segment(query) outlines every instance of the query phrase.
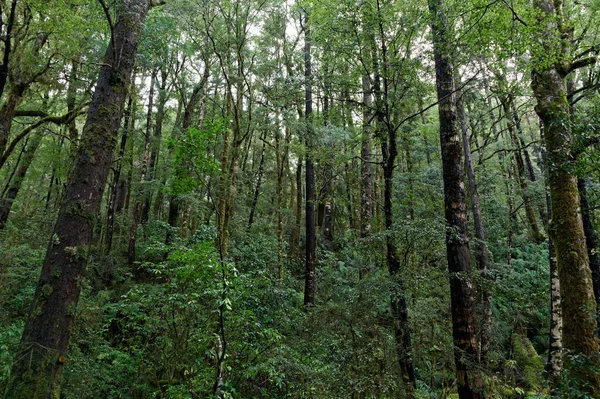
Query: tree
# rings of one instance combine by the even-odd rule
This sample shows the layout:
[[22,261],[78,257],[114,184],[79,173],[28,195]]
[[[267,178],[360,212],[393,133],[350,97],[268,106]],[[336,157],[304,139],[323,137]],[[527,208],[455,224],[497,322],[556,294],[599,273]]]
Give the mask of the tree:
[[[567,352],[564,366],[581,380],[590,394],[598,394],[600,390],[600,376],[591,366],[598,366],[598,342],[595,336],[596,322],[596,307],[589,261],[581,216],[578,211],[580,203],[576,176],[572,173],[570,165],[573,158],[574,147],[565,79],[568,74],[593,60],[573,57],[570,50],[568,21],[563,13],[562,4],[546,0],[539,0],[532,3],[539,17],[541,46],[535,53],[535,61],[532,67],[532,89],[537,102],[535,109],[543,125],[543,134],[547,152],[548,176],[552,213],[550,232],[556,253],[558,273],[560,284],[563,321],[563,347]],[[585,367],[577,367],[573,357],[584,356],[591,364]]]
[[484,397],[480,379],[475,368],[478,352],[475,337],[473,288],[470,279],[471,267],[468,241],[466,209],[460,139],[457,123],[457,113],[452,61],[450,56],[449,39],[449,29],[445,14],[444,3],[440,0],[429,0],[429,6],[432,16],[432,25],[440,130],[440,141],[442,157],[442,166],[444,185],[444,203],[446,226],[446,241],[448,268],[450,275],[451,304],[456,373],[459,397],[465,399]]
[[92,224],[100,205],[108,174],[116,135],[123,111],[123,107],[135,60],[137,46],[144,21],[150,5],[148,0],[123,0],[119,5],[117,22],[113,28],[113,35],[109,44],[84,128],[73,171],[69,180],[45,259],[30,312],[21,340],[20,356],[13,364],[5,398],[43,398],[59,396],[63,368],[67,360],[67,351],[81,289],[81,279],[86,266],[88,247],[92,238]]

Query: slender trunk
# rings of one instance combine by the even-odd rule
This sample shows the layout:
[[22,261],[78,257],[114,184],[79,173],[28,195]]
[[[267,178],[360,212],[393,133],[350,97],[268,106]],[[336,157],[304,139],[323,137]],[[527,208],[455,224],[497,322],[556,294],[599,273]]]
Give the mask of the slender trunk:
[[256,206],[257,204],[263,177],[266,146],[266,130],[262,138],[263,142],[262,145],[261,156],[257,175],[256,184],[254,192],[253,201],[251,207],[248,224],[247,226],[247,230],[250,230],[253,222]]
[[[165,108],[168,98],[166,88],[168,74],[165,68],[160,68],[161,78],[158,93],[157,109],[151,146],[150,156],[149,160],[147,181],[153,181],[156,177],[156,167],[160,150],[161,141],[163,129],[163,124],[165,116]],[[141,222],[145,224],[148,222],[153,194],[151,190],[144,197]]]
[[[416,379],[414,365],[412,357],[412,346],[405,289],[400,262],[398,258],[396,244],[392,230],[394,217],[393,212],[393,176],[396,159],[398,155],[396,129],[390,126],[390,116],[388,92],[387,67],[387,50],[381,26],[379,26],[380,30],[381,48],[376,48],[375,40],[372,36],[372,54],[374,74],[373,92],[375,97],[376,127],[376,134],[381,141],[381,152],[383,160],[384,197],[383,208],[385,223],[386,259],[392,285],[390,304],[394,327],[394,333],[401,374],[407,399],[415,399]],[[379,54],[381,55],[383,74],[379,67]],[[381,17],[378,3],[377,16]]]
[[[548,251],[550,271],[550,314],[551,312],[549,335],[549,343],[548,360],[546,366],[546,371],[549,375],[554,385],[558,383],[563,364],[562,357],[562,319],[560,284],[557,266],[556,256],[553,243],[551,237],[548,240]],[[546,190],[546,201],[547,213],[550,218],[552,214],[549,187]]]
[[[600,258],[597,251],[598,248],[594,234],[594,228],[590,214],[591,210],[588,201],[586,183],[586,178],[578,178],[578,189],[580,197],[580,208],[587,249],[592,275],[592,281],[594,296],[595,296],[597,309],[600,309]],[[597,335],[600,331],[597,329]]]
[[516,171],[515,176],[521,190],[521,195],[532,238],[536,243],[540,243],[546,240],[539,228],[533,205],[533,199],[531,195],[527,181],[525,166],[520,148],[520,144],[515,129],[515,121],[513,117],[510,104],[511,100],[507,95],[503,98],[501,98],[501,103],[506,117],[508,121],[507,123],[508,133],[514,147],[514,157],[516,164]]
[[[364,106],[363,109],[363,133],[361,149],[361,230],[360,234],[361,238],[366,238],[370,236],[372,227],[371,225],[373,214],[373,178],[371,148],[371,114],[372,98],[370,80],[369,76],[363,75],[362,79],[363,99]],[[360,274],[363,275],[362,269]]]
[[120,176],[121,175],[122,163],[126,148],[128,135],[130,129],[129,122],[131,117],[133,102],[133,96],[130,96],[128,101],[124,119],[117,163],[113,171],[113,181],[110,190],[110,195],[107,213],[105,242],[104,253],[109,256],[112,246],[112,241],[114,229],[114,218],[118,203],[118,197],[122,190]]
[[8,80],[9,64],[11,54],[12,44],[11,40],[12,38],[12,32],[16,15],[16,7],[19,0],[12,0],[9,14],[8,15],[8,21],[5,34],[3,39],[4,45],[2,64],[0,64],[0,98],[2,97],[7,80]]
[[456,93],[457,97],[457,107],[458,117],[460,121],[465,162],[469,187],[470,200],[474,226],[475,238],[475,259],[477,266],[485,281],[479,286],[482,308],[482,316],[480,321],[479,342],[479,361],[485,368],[491,335],[492,309],[492,298],[489,274],[489,264],[488,253],[479,201],[477,185],[473,165],[471,152],[470,139],[468,132],[467,119],[462,99],[462,95],[460,91]]
[[67,359],[67,351],[78,303],[83,275],[87,262],[88,248],[92,240],[92,225],[99,209],[109,170],[115,139],[123,111],[123,107],[135,59],[138,41],[149,5],[147,0],[123,0],[119,6],[117,22],[113,30],[113,37],[108,47],[83,130],[82,141],[77,154],[74,168],[66,188],[53,234],[49,244],[29,315],[26,322],[20,344],[20,349],[12,366],[5,395],[6,399],[39,398],[59,397],[62,372]]
[[473,367],[478,357],[475,331],[473,289],[470,279],[471,269],[468,239],[467,219],[462,167],[460,137],[456,122],[457,116],[453,80],[454,73],[449,54],[448,27],[442,0],[429,0],[429,8],[433,17],[432,28],[440,129],[440,138],[444,187],[444,200],[446,227],[446,243],[451,295],[453,334],[455,349],[454,357],[456,370],[459,399],[475,399],[484,398],[482,382]]
[[305,271],[304,305],[308,307],[315,305],[315,289],[316,245],[315,210],[316,195],[315,182],[315,174],[313,160],[313,153],[312,110],[313,105],[312,100],[311,48],[311,35],[308,15],[304,15],[304,22],[305,44],[304,48],[305,86],[305,127],[306,131],[305,138],[307,150],[306,153],[306,161],[305,182],[306,190],[305,213],[306,244]]
[[295,221],[293,235],[292,233],[290,250],[292,257],[296,258],[300,258],[300,244],[301,232],[303,195],[302,176],[303,161],[302,157],[299,157],[295,175],[296,185]]
[[144,199],[147,195],[144,185],[147,178],[148,168],[148,163],[150,154],[151,138],[151,127],[153,107],[154,90],[156,77],[156,71],[153,71],[151,77],[146,124],[146,128],[143,157],[141,169],[141,173],[138,190],[129,237],[128,254],[128,264],[132,266],[136,258],[136,245],[138,228],[140,223],[143,223],[143,215]]
[[16,166],[16,171],[8,183],[6,193],[0,202],[0,230],[4,228],[9,217],[12,206],[17,196],[27,172],[34,158],[34,156],[42,140],[43,136],[40,134],[33,134],[33,137],[27,142],[24,156],[21,159]]
[[4,155],[6,150],[14,116],[17,108],[22,102],[24,93],[27,87],[26,85],[18,85],[16,84],[12,86],[11,85],[5,100],[0,107],[0,154]]

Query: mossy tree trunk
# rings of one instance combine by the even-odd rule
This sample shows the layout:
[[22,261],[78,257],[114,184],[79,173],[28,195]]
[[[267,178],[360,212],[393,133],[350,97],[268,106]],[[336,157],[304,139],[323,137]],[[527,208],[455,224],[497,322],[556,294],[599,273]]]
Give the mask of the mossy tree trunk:
[[[599,346],[595,336],[596,322],[596,305],[593,290],[592,278],[581,216],[579,212],[580,200],[577,185],[577,178],[572,174],[573,146],[573,137],[571,129],[570,107],[567,99],[566,76],[578,66],[583,65],[583,61],[571,62],[569,44],[566,38],[569,36],[562,13],[561,3],[548,0],[537,0],[532,4],[539,13],[539,26],[544,27],[540,33],[542,48],[532,72],[532,88],[537,101],[535,109],[542,122],[547,155],[547,164],[552,214],[549,232],[555,247],[560,284],[563,321],[563,346],[565,350],[565,366],[574,378],[581,380],[589,394],[596,396],[600,394],[600,374],[595,373],[592,366],[600,362],[598,354]],[[570,360],[573,355],[580,359],[587,358],[590,363],[584,367],[578,366]]]
[[82,138],[49,245],[30,311],[21,340],[19,353],[15,357],[5,395],[6,399],[19,399],[58,398],[60,394],[60,384],[64,365],[67,361],[67,350],[74,321],[90,244],[92,239],[93,223],[99,209],[109,170],[116,136],[123,111],[123,107],[135,60],[138,42],[149,6],[149,0],[121,0],[118,10],[118,18],[113,30],[114,34],[108,47],[83,130]]

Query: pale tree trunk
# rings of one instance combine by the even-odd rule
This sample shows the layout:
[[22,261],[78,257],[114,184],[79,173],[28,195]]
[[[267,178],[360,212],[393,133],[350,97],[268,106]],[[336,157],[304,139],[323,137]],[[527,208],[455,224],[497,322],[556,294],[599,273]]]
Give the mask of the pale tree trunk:
[[88,248],[92,240],[93,223],[99,209],[109,170],[115,141],[136,56],[137,46],[149,5],[148,0],[122,0],[119,5],[112,39],[108,47],[83,130],[81,142],[45,258],[29,315],[26,322],[20,344],[20,349],[15,357],[5,395],[6,399],[38,399],[59,397],[63,366],[67,361],[67,351],[81,289],[81,282],[87,262]]

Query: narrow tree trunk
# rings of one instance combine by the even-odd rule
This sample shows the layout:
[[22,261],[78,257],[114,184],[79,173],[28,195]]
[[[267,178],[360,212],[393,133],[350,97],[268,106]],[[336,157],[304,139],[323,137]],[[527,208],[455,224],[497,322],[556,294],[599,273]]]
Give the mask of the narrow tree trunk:
[[[374,36],[372,40],[372,54],[374,74],[373,92],[375,97],[376,121],[376,134],[381,141],[381,152],[383,159],[383,169],[384,191],[383,208],[385,223],[386,259],[392,285],[390,304],[394,328],[394,332],[402,379],[403,379],[406,397],[410,399],[415,398],[416,380],[414,365],[412,357],[412,345],[405,291],[403,278],[392,228],[394,219],[393,210],[393,174],[398,153],[396,139],[396,129],[390,126],[390,119],[387,74],[387,51],[382,32],[380,30],[381,48],[377,50]],[[379,54],[381,55],[383,74],[379,67]]]
[[305,15],[304,20],[305,45],[304,49],[305,73],[305,103],[306,133],[305,137],[307,150],[306,153],[306,161],[305,182],[306,190],[305,213],[306,245],[305,270],[304,305],[308,307],[315,305],[315,289],[316,245],[315,210],[316,195],[315,180],[315,174],[313,161],[312,112],[312,84],[311,61],[311,35],[308,15]]
[[[165,108],[168,98],[166,88],[168,73],[164,67],[160,69],[161,76],[158,94],[157,111],[154,125],[148,169],[148,175],[147,180],[152,182],[156,177],[156,167],[159,155],[163,128],[163,124],[165,116]],[[146,224],[148,222],[153,194],[150,190],[144,197],[144,202],[142,210],[142,216],[141,220],[142,224]]]
[[132,266],[136,258],[136,245],[138,228],[140,223],[143,223],[143,213],[144,199],[147,195],[144,185],[147,177],[151,142],[151,132],[153,105],[154,91],[156,76],[156,71],[153,70],[152,73],[149,94],[144,149],[138,192],[135,204],[132,223],[130,229],[128,251],[128,264]]
[[[561,299],[560,284],[557,266],[556,256],[553,243],[551,237],[548,240],[548,251],[550,271],[550,319],[549,342],[548,360],[546,366],[546,371],[551,378],[553,385],[557,385],[559,380],[563,365],[562,356],[562,322]],[[552,214],[549,188],[546,189],[546,201],[547,213],[550,218]]]
[[0,98],[2,97],[4,90],[6,84],[8,79],[9,63],[10,58],[11,54],[12,44],[11,40],[12,38],[12,32],[16,15],[16,7],[19,0],[12,0],[6,28],[6,32],[3,39],[4,43],[4,48],[3,55],[2,64],[0,64]]
[[299,157],[295,175],[296,185],[296,201],[294,230],[291,239],[290,252],[293,258],[300,258],[300,242],[301,234],[303,194],[302,177],[303,161],[302,157]]
[[506,96],[500,100],[507,120],[508,133],[513,144],[514,148],[514,157],[516,164],[516,171],[515,176],[521,190],[521,196],[523,200],[523,204],[528,222],[532,239],[537,243],[542,243],[545,239],[544,234],[540,231],[533,205],[533,201],[527,181],[525,166],[520,148],[520,144],[515,129],[515,122],[512,111],[511,113],[510,99]]
[[[360,235],[362,239],[370,236],[372,227],[371,225],[373,214],[373,181],[371,141],[371,123],[372,113],[370,108],[372,107],[372,98],[370,80],[369,76],[363,75],[362,79],[363,99],[363,133],[361,149],[361,228]],[[362,269],[360,274],[363,275]]]
[[264,166],[266,147],[266,130],[262,137],[263,143],[262,142],[261,156],[257,176],[255,189],[248,222],[247,230],[250,230],[253,222],[256,206],[258,202],[258,199],[260,192],[264,170]]
[[114,218],[118,203],[118,199],[119,193],[122,193],[120,175],[121,175],[122,163],[126,148],[128,135],[130,128],[129,122],[132,114],[133,96],[130,96],[127,104],[121,138],[117,163],[113,171],[113,181],[110,190],[109,202],[107,212],[106,228],[104,253],[109,256],[112,246],[112,241],[114,229]]
[[148,0],[123,0],[119,6],[117,22],[113,29],[114,35],[108,47],[83,130],[82,141],[77,154],[74,169],[69,180],[43,265],[31,308],[20,343],[20,349],[15,357],[5,395],[5,399],[31,399],[54,398],[59,396],[62,371],[67,359],[67,350],[81,288],[81,282],[87,262],[88,248],[92,239],[92,223],[98,212],[109,170],[115,139],[123,111],[123,107],[136,55],[137,45],[149,5]]
[[4,228],[9,217],[12,206],[17,196],[27,172],[34,158],[35,153],[40,145],[43,136],[40,134],[33,134],[33,137],[27,142],[24,156],[19,161],[16,166],[16,171],[8,183],[6,193],[0,202],[0,230]]
[[456,123],[457,117],[453,80],[454,73],[449,55],[448,28],[442,0],[429,0],[429,8],[433,16],[432,28],[440,129],[440,138],[444,187],[444,197],[446,228],[446,243],[451,295],[451,303],[455,360],[459,399],[478,399],[484,397],[482,383],[473,366],[476,362],[478,355],[475,332],[473,289],[470,279],[471,269],[468,240],[466,207],[462,170],[460,137]]
[[[586,240],[586,244],[592,275],[593,292],[596,300],[597,312],[600,307],[600,258],[598,255],[598,249],[594,233],[594,228],[590,214],[591,210],[588,202],[586,184],[585,178],[578,178],[578,189],[580,197],[580,208],[584,232]],[[597,333],[600,333],[600,330],[596,329]]]
[[475,261],[483,277],[484,281],[479,287],[480,291],[482,310],[482,315],[480,323],[479,340],[479,361],[485,368],[491,335],[492,309],[492,298],[489,274],[489,264],[488,253],[483,224],[483,220],[480,209],[478,192],[471,154],[470,138],[468,133],[467,120],[464,107],[462,100],[462,94],[459,90],[457,93],[457,109],[461,127],[463,147],[465,159],[465,166],[467,170],[471,207],[473,218],[475,237]]

